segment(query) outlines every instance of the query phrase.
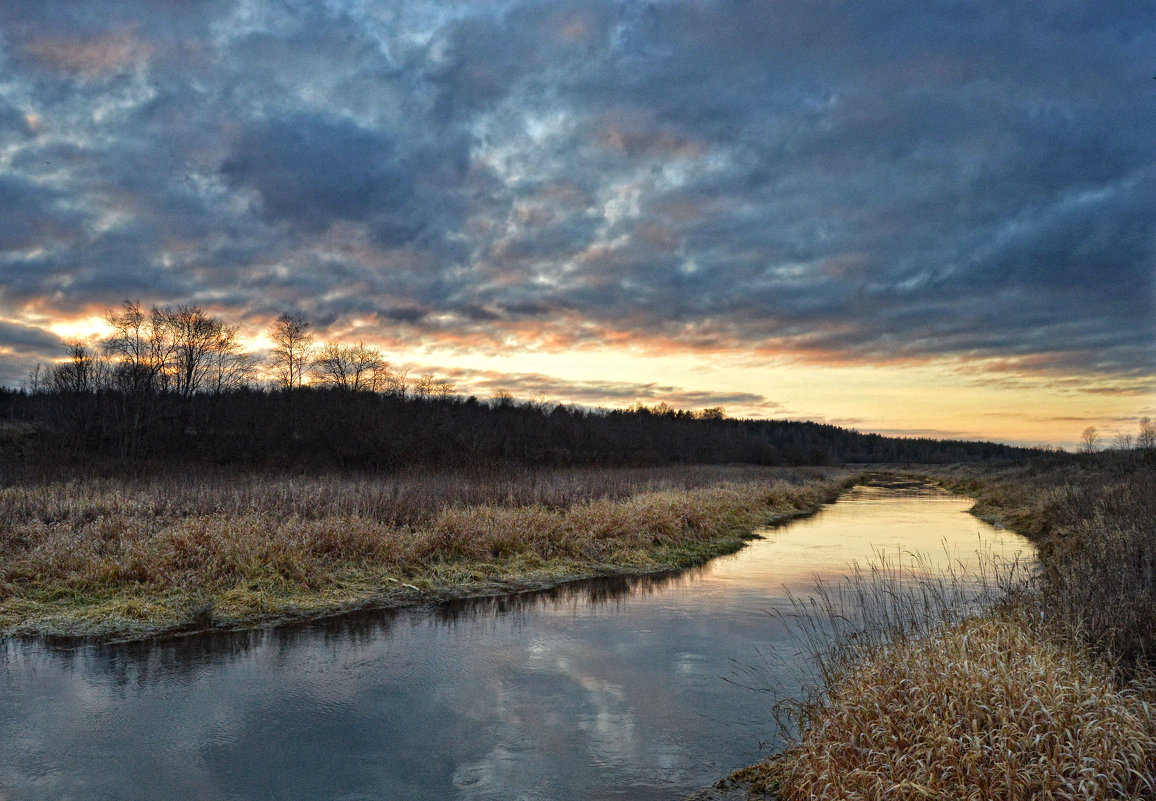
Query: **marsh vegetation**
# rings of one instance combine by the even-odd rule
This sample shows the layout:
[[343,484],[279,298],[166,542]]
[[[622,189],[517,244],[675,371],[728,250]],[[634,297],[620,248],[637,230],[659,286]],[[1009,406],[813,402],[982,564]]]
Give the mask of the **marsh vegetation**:
[[368,604],[393,604],[539,586],[581,576],[684,567],[739,548],[757,525],[813,512],[851,483],[853,474],[843,470],[684,466],[647,469],[510,469],[473,473],[415,472],[392,476],[264,474],[205,468],[129,476],[58,472],[27,476],[0,489],[0,623],[7,632],[141,636],[159,631],[244,625],[284,616],[312,616]]
[[[1048,460],[1000,468],[959,467],[932,471],[945,485],[978,498],[975,513],[1023,532],[1038,545],[1039,570],[1021,581],[993,576],[984,598],[964,600],[940,579],[899,584],[886,572],[852,574],[841,589],[819,588],[819,602],[797,607],[796,625],[820,672],[805,698],[788,700],[779,708],[797,734],[793,745],[773,758],[735,774],[755,791],[776,792],[784,799],[1156,798],[1156,541],[1156,469],[1142,454],[1128,453]],[[842,602],[855,597],[854,613]]]

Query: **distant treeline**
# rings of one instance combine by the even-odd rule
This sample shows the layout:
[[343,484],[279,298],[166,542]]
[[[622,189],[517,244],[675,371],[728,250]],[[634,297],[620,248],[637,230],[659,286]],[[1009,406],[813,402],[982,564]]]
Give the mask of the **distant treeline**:
[[145,308],[128,300],[105,315],[112,333],[98,343],[70,342],[64,360],[35,368],[25,390],[0,390],[0,456],[8,459],[72,461],[98,457],[251,465],[390,469],[403,466],[482,467],[495,464],[641,466],[680,463],[745,463],[767,465],[815,465],[850,462],[907,462],[940,463],[1012,457],[1028,452],[992,443],[887,438],[814,423],[727,419],[721,408],[679,412],[663,404],[615,411],[586,410],[543,402],[516,402],[507,392],[488,402],[457,396],[453,384],[430,374],[415,378],[393,367],[375,347],[330,342],[317,346],[307,319],[283,313],[268,329],[273,349],[263,357],[243,349],[234,327],[195,306]]
[[993,443],[892,438],[809,422],[729,419],[714,410],[695,413],[660,407],[605,411],[500,398],[492,401],[400,391],[379,392],[305,386],[292,388],[237,388],[219,392],[137,391],[109,387],[84,391],[42,387],[35,391],[0,388],[0,445],[6,459],[79,461],[94,457],[230,464],[259,467],[390,469],[406,466],[483,467],[498,464],[636,466],[681,463],[744,463],[768,465],[815,465],[852,462],[942,463],[1018,457],[1030,451]]

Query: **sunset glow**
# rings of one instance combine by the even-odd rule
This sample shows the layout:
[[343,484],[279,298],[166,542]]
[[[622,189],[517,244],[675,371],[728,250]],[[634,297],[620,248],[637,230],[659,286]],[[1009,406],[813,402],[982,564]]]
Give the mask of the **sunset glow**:
[[61,359],[66,343],[105,336],[104,313],[129,299],[148,305],[197,305],[233,325],[248,348],[266,350],[268,325],[284,311],[308,318],[319,339],[375,344],[395,366],[449,378],[460,393],[609,407],[665,402],[677,408],[725,407],[731,416],[812,420],[888,434],[1072,445],[1088,425],[1111,437],[1156,414],[1156,151],[1154,147],[1156,26],[1142,3],[910,4],[509,2],[95,4],[71,2],[5,3],[0,18],[0,384],[19,387],[36,364]]

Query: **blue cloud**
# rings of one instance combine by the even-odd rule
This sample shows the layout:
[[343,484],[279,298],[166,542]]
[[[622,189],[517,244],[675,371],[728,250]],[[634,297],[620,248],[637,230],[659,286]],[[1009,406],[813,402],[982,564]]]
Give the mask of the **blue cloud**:
[[59,1],[0,8],[5,36],[0,142],[8,167],[0,183],[0,317],[36,297],[60,313],[129,296],[166,304],[212,298],[240,314],[300,308],[324,325],[367,314],[420,335],[460,323],[463,332],[500,333],[504,325],[569,315],[615,330],[752,347],[768,343],[866,360],[947,356],[1034,357],[1040,365],[1150,377],[1156,334],[1156,162],[1150,142],[1156,103],[1149,64],[1156,33],[1142,3],[848,3],[546,2],[365,4],[256,3],[243,13],[231,4],[84,3]]

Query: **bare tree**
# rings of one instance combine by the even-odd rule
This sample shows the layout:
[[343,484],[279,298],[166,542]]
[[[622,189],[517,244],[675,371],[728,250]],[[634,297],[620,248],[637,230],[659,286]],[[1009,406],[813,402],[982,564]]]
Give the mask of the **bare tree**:
[[1156,424],[1148,417],[1143,417],[1139,423],[1139,431],[1136,438],[1136,444],[1138,448],[1148,451],[1156,450]]
[[310,330],[311,324],[303,317],[282,313],[270,327],[270,336],[275,346],[272,352],[272,364],[279,383],[283,388],[291,390],[300,386],[311,363],[314,347],[314,338]]
[[1133,434],[1120,432],[1116,434],[1114,444],[1116,449],[1123,451],[1127,451],[1132,449],[1134,442]]
[[417,397],[426,398],[440,397],[445,398],[454,394],[456,390],[455,385],[447,379],[437,377],[432,373],[426,373],[413,382],[414,393]]
[[323,384],[350,391],[377,391],[384,386],[388,373],[388,363],[383,359],[380,350],[360,343],[352,346],[345,346],[338,343],[327,343],[321,350],[313,365],[313,370]]
[[1097,452],[1100,448],[1101,440],[1095,426],[1089,426],[1082,431],[1080,450],[1085,453],[1092,453]]
[[126,301],[121,310],[110,312],[106,318],[113,327],[113,333],[103,344],[105,352],[114,360],[116,378],[121,389],[135,395],[171,390],[186,400],[202,390],[220,391],[252,379],[255,359],[243,352],[236,337],[236,329],[207,314],[199,306],[153,307],[147,314],[136,302]]
[[530,407],[543,414],[548,413],[551,409],[553,404],[549,392],[541,390],[532,394],[529,403]]
[[208,388],[216,395],[247,386],[254,382],[259,362],[255,354],[243,350],[236,336],[237,326],[223,326],[210,355],[208,371]]
[[389,373],[389,364],[377,348],[358,343],[351,350],[352,382],[351,389],[356,390],[379,391],[384,385]]
[[175,346],[168,311],[154,307],[147,314],[138,303],[126,300],[120,310],[110,311],[106,318],[114,332],[102,342],[103,350],[111,358],[112,383],[121,393],[119,407],[122,456],[134,456],[143,453],[160,413],[160,396],[169,389],[174,363]]
[[197,306],[180,306],[175,311],[161,310],[173,343],[173,383],[177,394],[186,399],[200,390],[205,383],[213,366],[213,356],[223,344],[224,324],[219,320],[208,315]]
[[74,341],[66,345],[67,358],[65,362],[54,365],[49,371],[48,385],[55,391],[76,394],[82,394],[98,390],[100,383],[100,365],[97,356],[87,344],[81,341]]
[[49,391],[50,381],[49,369],[41,363],[37,363],[29,372],[25,382],[25,386],[28,392],[34,395]]
[[402,398],[406,397],[411,385],[408,368],[397,369],[387,368],[381,377],[379,391],[385,392],[396,396]]
[[145,395],[168,388],[169,371],[173,364],[175,348],[168,319],[169,313],[154,306],[147,314],[137,302],[126,300],[120,311],[110,311],[105,319],[114,331],[103,343],[104,351],[112,357],[115,363],[114,374],[120,389],[132,395]]
[[412,388],[416,396],[422,398],[427,398],[433,396],[433,390],[436,379],[432,373],[425,373],[413,381]]
[[101,423],[97,418],[96,396],[99,391],[109,386],[108,362],[100,353],[84,341],[76,340],[66,345],[66,358],[45,369],[44,389],[53,393],[55,397],[52,405],[60,425],[59,433],[68,438],[71,449],[76,452],[83,448],[90,434],[101,427]]

